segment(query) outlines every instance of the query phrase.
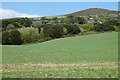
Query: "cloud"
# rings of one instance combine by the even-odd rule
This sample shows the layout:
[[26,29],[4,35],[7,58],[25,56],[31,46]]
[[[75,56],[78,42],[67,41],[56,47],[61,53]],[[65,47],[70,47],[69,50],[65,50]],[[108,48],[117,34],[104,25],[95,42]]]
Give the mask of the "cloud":
[[41,17],[39,15],[33,14],[20,13],[15,11],[15,10],[8,9],[4,9],[0,8],[0,19],[9,18],[22,17],[29,17],[27,18],[34,17]]

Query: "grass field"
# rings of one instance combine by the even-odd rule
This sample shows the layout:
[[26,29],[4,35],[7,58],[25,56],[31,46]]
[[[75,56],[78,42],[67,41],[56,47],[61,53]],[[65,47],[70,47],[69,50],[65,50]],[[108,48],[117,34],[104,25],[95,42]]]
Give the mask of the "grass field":
[[3,53],[2,57],[3,59],[3,77],[18,77],[16,78],[31,77],[29,78],[37,77],[41,78],[46,77],[73,78],[82,78],[80,77],[87,78],[99,78],[118,77],[118,72],[117,67],[118,67],[117,63],[118,59],[118,33],[116,32],[108,32],[110,33],[105,33],[89,35],[80,36],[64,38],[53,40],[37,44],[27,45],[13,46],[9,45],[5,45],[2,47]]

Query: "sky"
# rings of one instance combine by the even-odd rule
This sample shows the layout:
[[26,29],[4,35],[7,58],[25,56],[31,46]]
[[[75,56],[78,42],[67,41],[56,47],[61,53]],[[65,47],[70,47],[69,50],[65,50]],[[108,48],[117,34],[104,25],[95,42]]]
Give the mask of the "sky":
[[21,17],[33,17],[46,16],[61,15],[71,13],[82,10],[90,8],[102,8],[112,10],[118,10],[118,3],[116,2],[2,2],[2,7],[0,7],[0,17],[3,18]]

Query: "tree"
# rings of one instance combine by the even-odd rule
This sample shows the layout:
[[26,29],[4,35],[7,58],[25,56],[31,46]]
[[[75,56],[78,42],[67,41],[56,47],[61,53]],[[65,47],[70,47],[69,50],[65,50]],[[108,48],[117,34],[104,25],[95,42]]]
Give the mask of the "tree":
[[79,24],[84,24],[88,22],[84,19],[85,18],[80,17],[76,17],[75,20],[75,22]]
[[27,27],[31,27],[32,26],[32,22],[29,18],[25,18],[23,25]]
[[15,26],[11,24],[10,23],[7,27],[8,30],[16,28],[15,27]]
[[94,31],[98,32],[111,31],[115,31],[115,27],[114,26],[109,24],[106,22],[104,23],[100,24],[102,23],[97,23],[93,28]]
[[2,44],[5,45],[10,45],[11,44],[10,37],[10,33],[8,31],[4,31],[2,34]]
[[67,33],[70,34],[74,35],[75,34],[79,34],[81,32],[79,26],[75,24],[66,24],[63,26],[67,29]]
[[33,24],[33,27],[38,28],[38,32],[40,35],[41,31],[41,30],[45,24],[43,24],[39,21],[35,21]]
[[99,23],[98,24],[97,22],[93,28],[94,31],[99,32],[105,31],[104,30],[104,25]]
[[75,22],[75,17],[71,15],[70,15],[65,18],[64,19],[64,23],[70,24],[74,24]]
[[19,21],[20,25],[27,27],[31,27],[32,25],[32,20],[31,19],[26,17],[27,18],[18,18],[17,21],[18,23]]
[[31,28],[27,27],[29,28],[21,28],[23,29],[19,32],[21,32],[21,36],[23,43],[31,43],[39,40],[39,33],[37,32],[37,28],[29,27]]
[[48,23],[48,19],[45,17],[41,17],[41,20],[40,20],[42,24],[47,24]]
[[3,19],[2,22],[2,28],[7,28],[8,24],[10,24],[10,20],[6,19]]
[[120,24],[119,20],[111,19],[112,20],[108,20],[104,23],[110,24],[108,25],[119,26]]
[[15,22],[13,24],[16,28],[20,28],[23,27],[19,24],[21,23]]
[[84,32],[88,32],[92,30],[92,27],[90,25],[86,24],[82,24],[81,27],[84,31]]
[[10,40],[12,45],[18,45],[22,44],[21,33],[17,30],[14,30],[10,31]]
[[43,32],[45,36],[46,37],[50,37],[54,39],[55,38],[59,38],[63,36],[63,27],[59,24],[51,24],[47,26],[44,26],[43,28]]
[[52,18],[52,19],[54,23],[58,23],[58,19],[59,18],[56,17]]
[[8,30],[10,31],[7,30],[3,32],[2,37],[2,44],[5,45],[18,45],[22,44],[21,35],[19,31],[14,29],[15,30]]

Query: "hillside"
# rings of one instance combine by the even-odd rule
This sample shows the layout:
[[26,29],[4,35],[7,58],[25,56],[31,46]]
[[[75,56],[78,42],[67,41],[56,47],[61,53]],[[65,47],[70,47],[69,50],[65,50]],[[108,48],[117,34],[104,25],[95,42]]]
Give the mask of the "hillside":
[[118,65],[117,61],[118,57],[118,33],[116,32],[112,32],[110,33],[105,33],[90,35],[81,36],[71,37],[60,39],[53,40],[45,42],[39,44],[27,45],[15,46],[11,45],[7,46],[3,46],[2,48],[3,54],[2,52],[2,57],[3,65],[2,63],[3,69],[2,74],[3,78],[7,77],[21,78],[26,78],[24,77],[31,78],[117,78],[118,76]]
[[110,10],[98,8],[90,8],[85,10],[84,10],[72,13],[68,14],[66,14],[66,16],[70,15],[75,16],[79,16],[92,15],[105,14],[117,14],[119,12]]
[[[117,32],[113,32],[111,33],[105,33],[89,35],[79,36],[75,37],[71,37],[59,39],[49,41],[37,44],[29,45],[23,45],[13,46],[15,45],[5,46],[4,44],[3,49],[3,64],[6,63],[25,63],[30,62],[34,63],[47,62],[49,63],[53,62],[58,63],[56,62],[65,63],[74,63],[82,61],[116,61],[117,57],[117,43],[118,45],[117,38]],[[107,55],[104,55],[105,54]],[[97,57],[94,57],[95,56]]]

